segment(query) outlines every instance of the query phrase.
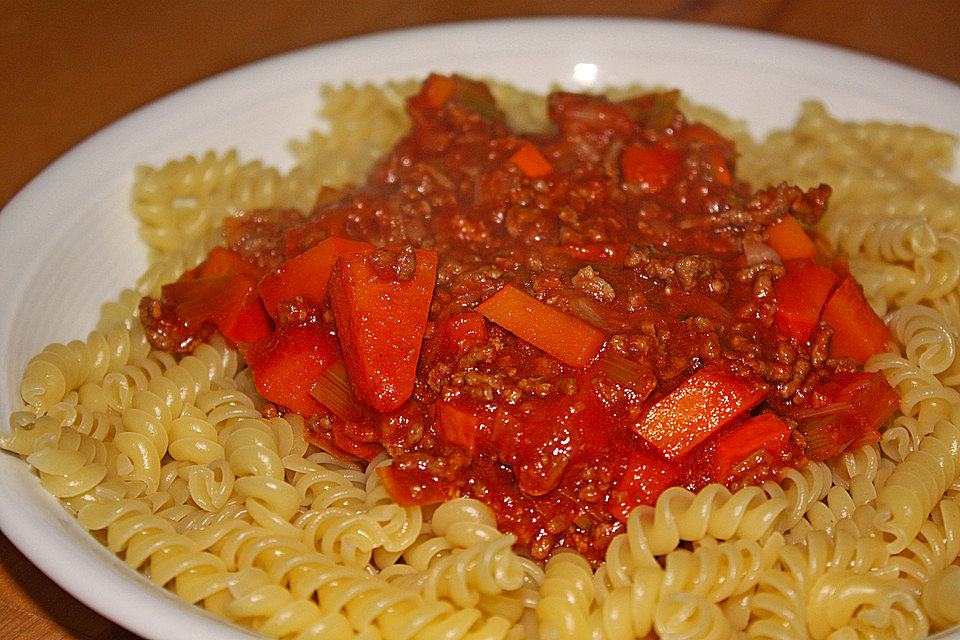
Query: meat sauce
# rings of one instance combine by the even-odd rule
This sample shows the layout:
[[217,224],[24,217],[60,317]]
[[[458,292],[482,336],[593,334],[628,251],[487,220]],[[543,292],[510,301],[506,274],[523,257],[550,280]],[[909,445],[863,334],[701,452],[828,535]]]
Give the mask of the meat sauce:
[[[877,439],[877,429],[896,407],[896,396],[882,378],[861,372],[859,354],[832,348],[839,329],[820,319],[849,275],[824,242],[802,232],[786,243],[777,239],[785,225],[812,224],[826,208],[829,187],[802,190],[783,185],[756,192],[735,176],[735,146],[705,125],[690,122],[677,110],[675,93],[652,94],[617,103],[593,96],[557,92],[547,98],[551,132],[527,136],[510,130],[484,84],[459,77],[431,76],[408,104],[412,129],[370,172],[366,185],[337,192],[324,191],[313,212],[257,211],[227,221],[225,245],[249,267],[271,318],[260,339],[232,337],[257,376],[266,361],[284,357],[295,329],[321,336],[310,357],[296,361],[296,375],[257,385],[276,410],[306,413],[312,441],[341,455],[369,459],[386,452],[393,460],[380,476],[399,504],[429,504],[459,495],[474,496],[494,509],[500,529],[518,536],[517,547],[542,560],[556,547],[570,547],[597,562],[634,505],[651,504],[670,485],[695,490],[715,481],[733,488],[777,478],[780,472]],[[376,363],[374,374],[359,372],[370,337],[347,340],[346,319],[371,281],[378,282],[382,332],[404,334],[394,347],[411,372],[409,391],[398,385],[373,398],[360,392],[357,376],[394,377],[394,362]],[[165,289],[162,299],[142,302],[141,316],[154,344],[169,351],[188,350],[222,322],[219,315],[191,319],[177,289]],[[329,268],[296,296],[271,302],[261,279],[322,243],[342,243]],[[278,387],[304,384],[302,378],[346,381],[338,391],[293,395]],[[879,327],[869,350],[885,348],[887,337]],[[200,267],[180,282],[211,279]],[[812,320],[790,311],[816,306]],[[810,293],[808,283],[823,281],[822,294]]]

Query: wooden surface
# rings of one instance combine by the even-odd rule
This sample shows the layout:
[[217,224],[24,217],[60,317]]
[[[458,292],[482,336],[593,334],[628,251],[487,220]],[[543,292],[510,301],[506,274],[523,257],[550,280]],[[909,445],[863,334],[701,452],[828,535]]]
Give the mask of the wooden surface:
[[[154,2],[93,0],[0,2],[0,207],[35,174],[85,137],[143,104],[210,75],[281,52],[344,37],[399,27],[504,16],[559,15],[645,16],[743,26],[822,41],[881,56],[960,82],[960,0],[930,0],[920,3],[897,0],[646,0],[418,0],[407,2],[380,0],[315,0],[310,2],[267,0],[228,2],[219,0]],[[137,640],[131,635],[79,604],[38,571],[0,535],[0,637],[29,640],[94,639]]]

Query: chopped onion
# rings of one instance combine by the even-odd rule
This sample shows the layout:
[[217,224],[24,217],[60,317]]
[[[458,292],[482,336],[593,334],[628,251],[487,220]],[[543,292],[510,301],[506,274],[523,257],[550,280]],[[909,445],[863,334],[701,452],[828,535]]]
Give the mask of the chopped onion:
[[656,387],[656,378],[649,368],[628,359],[621,355],[606,350],[598,359],[599,368],[614,382],[623,387],[628,388],[645,397]]
[[766,244],[754,238],[746,237],[743,241],[743,248],[744,254],[749,265],[753,265],[768,262],[778,264],[782,264],[780,256],[770,247]]
[[340,418],[349,422],[356,421],[361,415],[361,408],[354,395],[348,379],[344,361],[339,359],[324,370],[320,375],[310,390],[311,395],[335,415]]
[[572,301],[574,307],[580,319],[600,329],[605,329],[605,322],[599,311],[595,307],[592,301],[582,296],[577,295]]

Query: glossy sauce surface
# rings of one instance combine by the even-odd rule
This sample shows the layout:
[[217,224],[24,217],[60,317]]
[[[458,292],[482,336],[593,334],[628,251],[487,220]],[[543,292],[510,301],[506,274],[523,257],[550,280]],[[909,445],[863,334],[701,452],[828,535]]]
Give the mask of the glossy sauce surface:
[[[699,488],[716,481],[733,488],[775,477],[784,466],[803,466],[805,439],[796,426],[804,412],[833,401],[817,391],[837,373],[856,371],[849,359],[828,357],[831,328],[817,323],[806,340],[785,335],[778,323],[775,284],[787,268],[767,244],[769,226],[787,218],[813,223],[826,207],[827,186],[805,192],[784,185],[756,193],[736,178],[734,145],[703,124],[688,122],[676,107],[675,93],[651,94],[615,104],[597,96],[557,93],[547,99],[552,132],[527,136],[509,130],[485,86],[466,78],[432,76],[409,102],[412,131],[371,170],[367,184],[340,192],[325,192],[309,216],[283,211],[252,212],[226,224],[227,246],[264,273],[334,237],[387,248],[371,254],[370,283],[415,277],[417,256],[437,254],[436,277],[411,392],[386,408],[369,400],[348,413],[309,409],[312,440],[326,449],[368,460],[385,451],[394,461],[381,475],[391,495],[402,504],[426,504],[471,494],[494,508],[500,528],[518,535],[518,546],[543,559],[557,546],[571,547],[597,562],[633,506],[652,503],[668,485]],[[338,336],[337,311],[323,293],[281,302],[278,325],[309,325],[325,335]],[[826,252],[817,257],[827,271],[844,277],[844,266]],[[752,418],[776,416],[774,431],[756,421]],[[839,449],[863,435],[858,425]],[[748,432],[766,433],[758,442]]]

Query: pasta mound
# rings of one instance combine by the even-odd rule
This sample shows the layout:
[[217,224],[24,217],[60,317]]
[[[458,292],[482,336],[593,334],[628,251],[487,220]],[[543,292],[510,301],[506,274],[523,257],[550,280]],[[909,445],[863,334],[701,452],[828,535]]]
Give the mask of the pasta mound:
[[[487,506],[461,498],[435,508],[401,507],[390,500],[375,471],[382,459],[361,470],[306,445],[300,416],[264,417],[248,371],[234,352],[217,339],[181,359],[150,348],[136,314],[138,300],[197,264],[216,243],[221,219],[244,208],[310,206],[321,187],[359,182],[368,164],[392,145],[407,127],[402,101],[416,86],[412,83],[325,88],[323,111],[331,126],[291,145],[298,164],[287,175],[232,153],[187,158],[137,170],[132,206],[154,261],[135,287],[104,306],[100,322],[86,340],[50,345],[28,363],[20,388],[23,403],[0,445],[24,458],[49,492],[128,564],[186,601],[274,638],[634,638],[653,634],[662,638],[922,637],[960,622],[956,599],[960,550],[960,293],[960,189],[941,175],[952,161],[955,139],[926,128],[837,122],[818,104],[807,104],[797,126],[758,143],[748,140],[741,125],[702,107],[686,109],[739,142],[744,177],[758,185],[786,180],[805,185],[828,182],[836,189],[831,209],[818,230],[845,252],[873,307],[884,314],[901,350],[873,357],[866,369],[882,372],[901,397],[901,411],[886,427],[879,443],[735,492],[715,484],[695,493],[673,486],[651,507],[637,507],[596,571],[577,553],[557,552],[544,567],[512,551],[513,537],[500,533]],[[497,84],[495,94],[520,129],[541,128],[542,98]]]

